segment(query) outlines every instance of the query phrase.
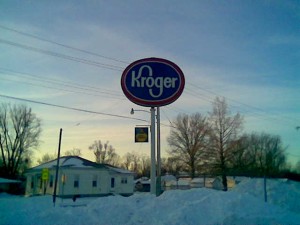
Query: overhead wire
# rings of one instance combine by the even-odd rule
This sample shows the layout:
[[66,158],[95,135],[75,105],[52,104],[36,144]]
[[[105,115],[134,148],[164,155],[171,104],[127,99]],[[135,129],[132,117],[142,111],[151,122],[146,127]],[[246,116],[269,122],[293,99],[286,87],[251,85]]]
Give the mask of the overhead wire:
[[[67,59],[83,63],[90,65],[102,67],[103,68],[117,70],[122,72],[121,67],[96,62],[75,57],[65,55],[58,53],[53,52],[32,47],[8,41],[6,41],[2,39],[0,39],[0,42],[13,45],[14,46],[24,48],[30,50],[36,51],[42,53],[50,55]],[[211,103],[213,102],[209,100],[198,95],[197,93],[196,97],[209,102]],[[189,95],[194,96],[196,96],[192,94],[195,93],[195,91],[191,91],[187,90]],[[192,84],[190,85],[194,86],[196,85]],[[242,105],[246,106],[248,105],[244,104]]]
[[4,39],[0,39],[0,43],[1,43],[28,50],[43,54],[64,59],[73,61],[78,62],[89,65],[103,68],[111,70],[119,71],[123,71],[124,68],[119,66],[108,64],[98,62],[90,60],[80,58],[72,56],[66,55],[59,53],[51,51],[38,48],[22,44],[10,41]]
[[65,106],[49,103],[38,101],[15,97],[6,95],[0,94],[0,97],[4,98],[11,99],[19,101],[27,102],[37,104],[49,106],[59,108],[76,111],[83,112],[87,113],[96,114],[107,116],[133,120],[147,122],[149,121],[143,119],[132,117],[119,115],[115,114],[99,112],[83,109],[72,107]]
[[[228,104],[229,106],[238,108],[239,109],[243,112],[248,113],[250,116],[252,113],[252,117],[261,117],[257,119],[259,119],[268,120],[273,122],[276,121],[280,120],[282,122],[286,123],[288,119],[288,122],[295,122],[295,120],[290,118],[286,118],[281,116],[272,115],[274,116],[267,115],[266,111],[257,107],[252,106],[227,97],[223,96],[226,99],[236,103],[237,104],[239,104],[237,106],[231,105],[233,104]],[[212,103],[214,102],[214,100],[210,100],[210,97],[201,97],[201,93],[187,89],[187,94],[196,98]],[[197,87],[197,90],[201,89],[211,94],[215,94],[213,95],[221,97],[222,96],[215,92],[204,89],[194,84],[190,83],[187,84]]]
[[[11,80],[13,81],[20,82],[26,84],[44,87],[47,88],[61,90],[70,92],[79,93],[90,95],[94,95],[96,94],[87,93],[86,91],[94,93],[97,93],[96,96],[100,96],[103,95],[108,96],[112,96],[115,98],[122,99],[120,98],[124,99],[122,95],[115,91],[109,90],[104,90],[102,89],[89,86],[81,85],[83,84],[69,83],[69,82],[52,79],[47,78],[34,75],[13,70],[11,70],[0,67],[0,74],[14,76],[24,78],[30,78],[30,80],[35,80],[42,83],[47,82],[47,84],[51,83],[57,85],[68,88],[83,90],[81,91],[76,91],[63,89],[51,86],[44,85],[32,83],[32,82],[25,81],[21,81]],[[1,78],[4,79],[6,78]]]
[[[106,64],[80,58],[62,54],[29,46],[17,43],[2,39],[0,39],[0,42],[13,46],[33,51],[45,54],[52,56],[58,57],[86,64],[88,65],[100,67],[113,70],[122,71],[123,67],[118,66],[110,64]],[[56,42],[34,35],[5,26],[1,25],[0,24],[0,28],[23,35],[42,41],[43,41],[63,47],[96,56],[115,61],[115,62],[128,63],[125,61],[114,58],[109,57],[88,51],[67,45]],[[246,104],[238,101],[231,98],[225,97],[229,100],[238,104],[236,107],[241,109],[246,112],[250,112],[256,114],[256,116],[263,116],[267,119],[272,120],[279,120],[275,118],[272,118],[268,115],[261,115],[260,113],[267,113],[263,109]],[[213,100],[210,99],[210,97],[201,95],[196,91],[188,88],[184,91],[189,95],[193,96],[199,99],[201,99],[210,103],[213,103]],[[196,89],[204,91],[210,94],[214,94],[216,96],[221,96],[217,93],[203,88],[193,83],[187,83]],[[252,109],[252,112],[243,108]],[[259,113],[253,112],[253,110],[261,112]],[[285,118],[290,120],[294,122],[294,120],[289,118]],[[280,116],[279,118],[283,118],[285,117]]]
[[31,34],[27,32],[22,31],[4,26],[0,24],[0,28],[6,30],[23,35],[29,37],[42,41],[57,45],[62,47],[88,54],[106,59],[122,63],[127,64],[128,64],[128,62],[118,59],[110,57],[105,56],[100,54],[85,50],[72,46],[64,44],[57,42],[35,35]]
[[[44,105],[52,107],[61,108],[69,110],[77,111],[86,113],[102,115],[107,116],[115,117],[124,119],[128,119],[132,120],[145,122],[149,123],[149,121],[147,120],[142,119],[134,117],[124,116],[115,114],[99,112],[83,109],[65,106],[49,103],[47,103],[39,101],[31,100],[23,98],[21,98],[5,95],[0,94],[0,97],[11,99],[19,101],[27,102],[37,104]],[[172,125],[163,124],[165,123],[160,123],[161,126],[170,127],[175,127],[171,124]]]
[[62,91],[72,93],[82,94],[92,96],[105,96],[107,98],[117,99],[121,100],[125,100],[127,99],[115,96],[105,94],[99,95],[101,94],[94,94],[80,91],[76,91],[70,90],[65,89],[52,86],[49,86],[41,84],[37,84],[27,81],[12,80],[4,78],[1,78],[1,80],[5,80],[10,81],[21,83],[27,85],[35,86],[44,88],[48,88],[49,89]]

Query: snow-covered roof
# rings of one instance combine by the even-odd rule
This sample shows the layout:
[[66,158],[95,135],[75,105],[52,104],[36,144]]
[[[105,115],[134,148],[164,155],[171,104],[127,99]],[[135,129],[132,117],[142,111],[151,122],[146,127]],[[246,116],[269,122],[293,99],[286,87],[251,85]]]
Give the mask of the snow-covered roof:
[[119,173],[135,173],[121,168],[115,167],[105,164],[105,167],[108,168],[113,171]]
[[167,174],[163,176],[162,175],[161,180],[166,182],[169,181],[176,181],[177,180],[175,176],[168,174]]
[[[116,172],[117,173],[131,174],[132,172],[127,170],[112,166],[113,165],[105,164],[101,164],[90,161],[85,159],[78,156],[64,156],[59,158],[59,167],[62,168],[101,168]],[[31,170],[40,170],[46,168],[50,169],[52,168],[56,168],[57,164],[57,159],[50,161],[37,166],[30,169]]]
[[140,178],[135,180],[134,183],[151,184],[149,183],[151,183],[151,180],[147,177],[142,177]]
[[179,186],[189,186],[190,184],[190,180],[186,179],[179,179],[177,183]]
[[4,184],[15,183],[20,183],[21,181],[9,179],[4,178],[0,178],[0,184]]

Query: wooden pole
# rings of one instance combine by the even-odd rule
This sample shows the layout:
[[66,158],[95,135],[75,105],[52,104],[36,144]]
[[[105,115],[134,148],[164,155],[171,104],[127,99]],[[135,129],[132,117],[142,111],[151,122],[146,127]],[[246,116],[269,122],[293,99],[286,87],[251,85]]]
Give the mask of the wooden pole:
[[267,184],[267,179],[265,174],[264,179],[264,201],[267,202],[267,186],[266,188]]
[[60,130],[59,141],[58,150],[57,161],[56,172],[55,183],[54,187],[53,200],[54,207],[55,207],[56,197],[56,193],[58,178],[59,165],[60,153],[61,143],[62,131],[62,127]]

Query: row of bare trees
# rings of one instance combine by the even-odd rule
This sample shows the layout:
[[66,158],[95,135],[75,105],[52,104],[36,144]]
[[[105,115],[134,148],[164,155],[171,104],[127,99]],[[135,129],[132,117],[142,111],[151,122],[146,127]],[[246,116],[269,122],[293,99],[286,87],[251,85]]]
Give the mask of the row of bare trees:
[[231,161],[231,166],[235,171],[236,174],[245,174],[255,176],[262,176],[266,175],[271,176],[275,176],[287,168],[285,149],[279,136],[263,133],[259,134],[257,133],[253,133],[248,135],[243,135],[237,142],[233,153]]
[[206,116],[197,113],[192,115],[179,115],[173,123],[168,140],[170,148],[169,155],[181,162],[192,178],[198,173],[219,174],[222,178],[222,182],[225,190],[227,190],[227,175],[231,174],[238,175],[275,175],[286,166],[286,159],[284,149],[280,137],[264,133],[260,134],[242,134],[243,119],[239,113],[232,115],[224,98],[217,97],[213,103],[212,111]]
[[[185,115],[181,114],[173,121],[168,139],[169,147],[168,151],[169,157],[162,160],[162,167],[163,173],[168,172],[175,175],[181,171],[185,171],[189,172],[191,177],[195,177],[199,173],[213,174],[218,174],[222,176],[225,190],[227,186],[226,177],[229,174],[243,175],[273,175],[284,169],[286,162],[285,149],[282,144],[280,137],[274,135],[262,133],[244,134],[242,130],[243,120],[240,114],[231,114],[224,98],[216,98],[213,104],[212,111],[206,116],[198,113],[191,115]],[[41,120],[33,113],[31,109],[23,105],[16,105],[2,104],[0,110],[0,176],[4,177],[13,178],[20,174],[29,165],[33,157],[33,150],[39,145],[39,138],[41,131]],[[107,142],[102,142],[98,139],[88,147],[94,154],[96,162],[109,164],[122,167],[134,171],[140,176],[149,176],[150,166],[150,160],[148,156],[141,155],[134,153],[128,153],[122,157],[119,156],[113,146]],[[81,155],[81,149],[74,148],[65,152],[64,155]],[[56,158],[46,153],[38,162],[41,163]]]

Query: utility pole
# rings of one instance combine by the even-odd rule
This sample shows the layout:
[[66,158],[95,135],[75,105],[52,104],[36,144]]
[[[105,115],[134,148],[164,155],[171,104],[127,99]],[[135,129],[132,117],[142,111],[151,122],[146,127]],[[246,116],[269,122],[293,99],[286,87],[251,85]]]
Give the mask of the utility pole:
[[62,129],[60,129],[59,141],[58,150],[57,161],[56,172],[55,183],[54,187],[53,200],[54,207],[55,207],[56,197],[56,192],[58,179],[59,163],[60,155],[61,143],[62,133]]

